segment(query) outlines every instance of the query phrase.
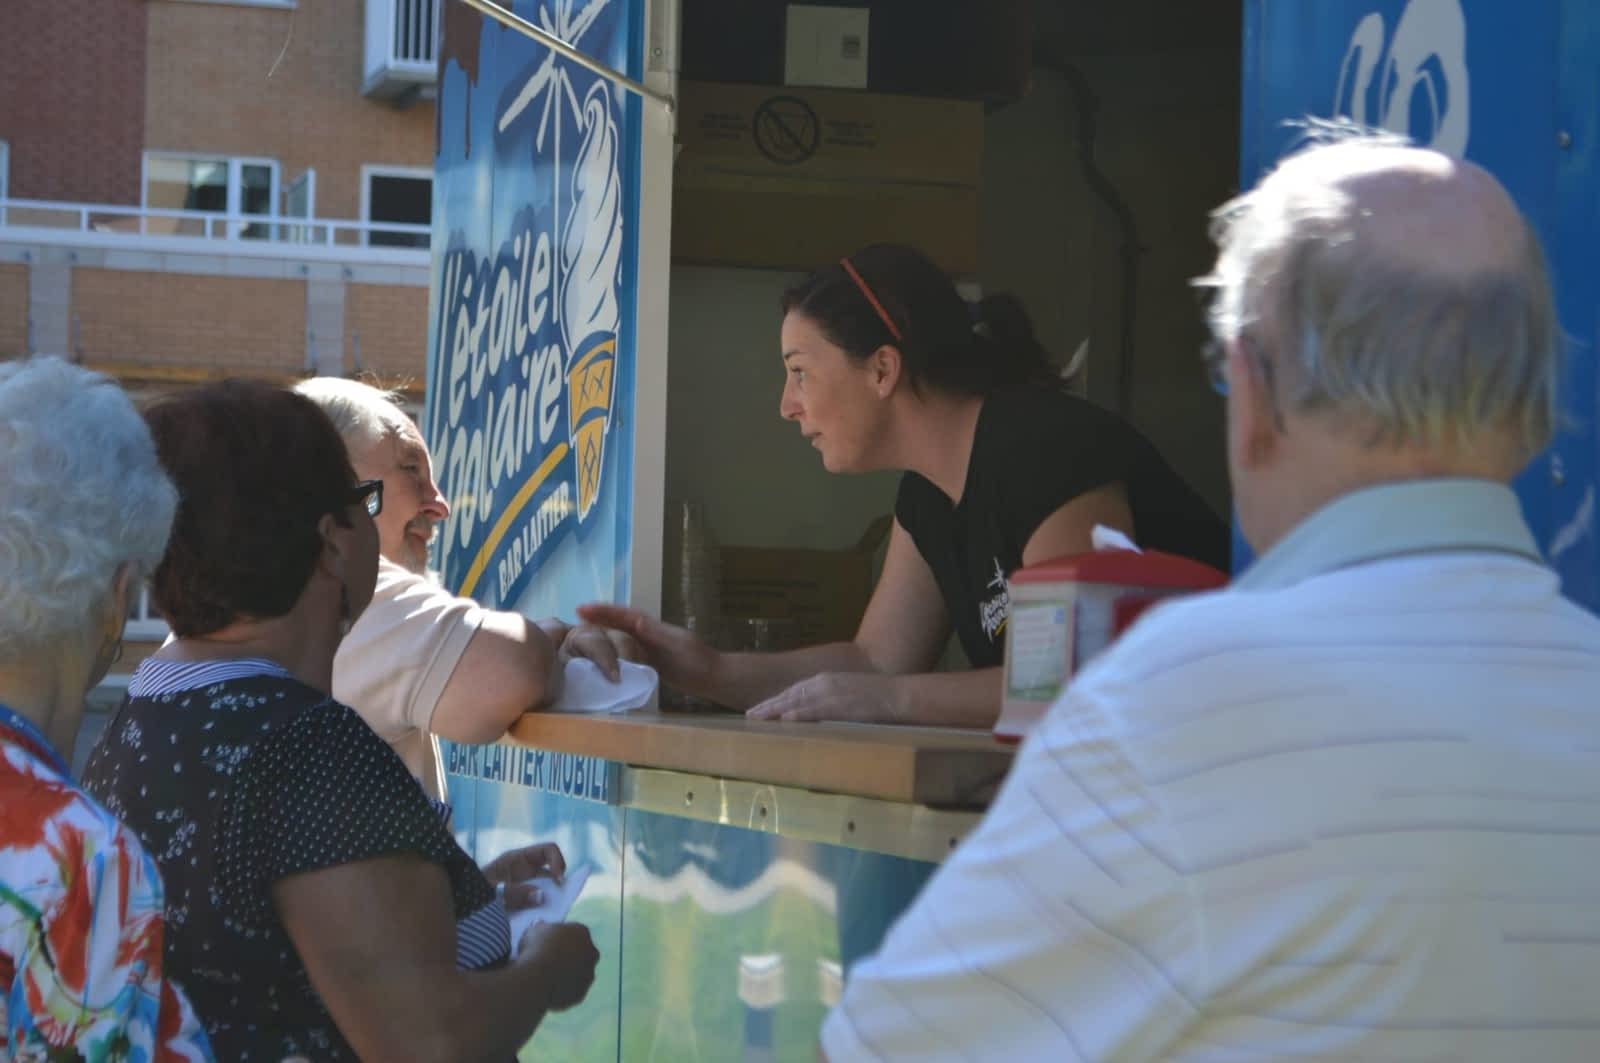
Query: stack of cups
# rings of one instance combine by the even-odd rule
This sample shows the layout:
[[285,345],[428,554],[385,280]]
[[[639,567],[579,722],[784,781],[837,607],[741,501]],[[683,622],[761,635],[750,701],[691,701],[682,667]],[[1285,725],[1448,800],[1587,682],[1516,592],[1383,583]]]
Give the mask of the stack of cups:
[[[685,627],[713,645],[721,645],[721,590],[720,547],[709,529],[702,505],[695,501],[668,501],[664,528],[662,614],[663,620]],[[710,704],[675,691],[663,691],[663,704],[669,708],[705,708]]]

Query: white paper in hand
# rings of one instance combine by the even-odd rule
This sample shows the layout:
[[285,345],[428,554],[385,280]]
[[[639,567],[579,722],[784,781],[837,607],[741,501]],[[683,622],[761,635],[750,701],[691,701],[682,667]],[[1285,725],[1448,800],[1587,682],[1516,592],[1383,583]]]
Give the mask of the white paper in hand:
[[1103,525],[1096,524],[1091,530],[1091,541],[1094,551],[1119,550],[1128,550],[1137,553],[1143,553],[1141,549],[1125,534],[1119,530]]
[[584,658],[572,658],[565,663],[562,694],[546,711],[577,713],[620,713],[643,707],[648,704],[655,692],[658,681],[656,672],[648,666],[627,661],[619,661],[620,678],[616,683],[609,680],[594,662]]
[[545,876],[526,880],[526,884],[533,885],[542,892],[542,900],[538,905],[508,913],[514,954],[519,950],[522,938],[529,928],[537,922],[554,923],[565,922],[593,867],[586,863],[568,871],[560,885]]

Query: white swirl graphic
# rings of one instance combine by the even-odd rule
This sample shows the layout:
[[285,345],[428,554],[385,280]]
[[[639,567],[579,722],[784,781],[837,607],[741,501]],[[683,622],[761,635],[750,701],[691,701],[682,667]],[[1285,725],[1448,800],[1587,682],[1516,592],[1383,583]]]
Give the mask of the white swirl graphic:
[[571,178],[572,203],[561,245],[563,275],[561,328],[569,355],[577,354],[580,343],[597,333],[615,334],[621,324],[617,290],[622,249],[622,188],[619,169],[619,132],[611,111],[609,90],[599,82],[592,86],[581,107],[583,139],[575,158]]

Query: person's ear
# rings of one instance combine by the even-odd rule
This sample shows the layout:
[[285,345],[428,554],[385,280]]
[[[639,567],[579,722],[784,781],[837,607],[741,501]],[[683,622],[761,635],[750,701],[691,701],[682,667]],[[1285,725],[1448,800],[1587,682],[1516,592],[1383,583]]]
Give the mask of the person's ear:
[[1228,415],[1232,423],[1229,435],[1230,445],[1234,447],[1233,462],[1240,469],[1254,469],[1269,464],[1281,445],[1282,423],[1275,397],[1260,359],[1244,338],[1230,341],[1227,347]]
[[887,398],[894,393],[904,370],[902,352],[895,346],[885,344],[876,349],[870,357],[868,362],[873,388],[878,398],[882,399]]
[[120,563],[114,573],[108,603],[106,623],[108,641],[117,643],[121,639],[128,615],[132,597],[139,593],[139,570],[137,565],[129,560]]
[[345,536],[339,533],[346,530],[331,513],[318,518],[317,529],[322,545],[318,563],[327,574],[342,582],[346,559],[347,540]]
[[[118,564],[95,626],[98,630],[98,644],[93,650],[86,688],[98,685],[104,678],[113,664],[121,658],[130,596],[138,591],[138,568],[133,562],[125,561]],[[76,736],[80,715],[58,713],[52,727],[51,739],[61,748],[71,749]]]

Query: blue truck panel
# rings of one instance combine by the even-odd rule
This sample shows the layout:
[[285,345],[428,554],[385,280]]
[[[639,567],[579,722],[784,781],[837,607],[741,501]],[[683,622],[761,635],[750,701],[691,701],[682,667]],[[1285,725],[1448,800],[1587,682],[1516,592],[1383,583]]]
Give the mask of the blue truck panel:
[[1418,142],[1478,161],[1501,179],[1536,226],[1550,260],[1563,327],[1571,340],[1562,396],[1565,420],[1553,445],[1529,466],[1516,485],[1534,534],[1562,577],[1567,594],[1591,609],[1600,608],[1600,575],[1595,534],[1596,470],[1600,449],[1595,360],[1600,331],[1596,294],[1600,268],[1600,191],[1595,170],[1600,129],[1600,9],[1589,0],[1325,0],[1316,3],[1245,0],[1241,132],[1241,184],[1250,185],[1293,145],[1296,131],[1285,123],[1308,116],[1343,116],[1407,134]]

